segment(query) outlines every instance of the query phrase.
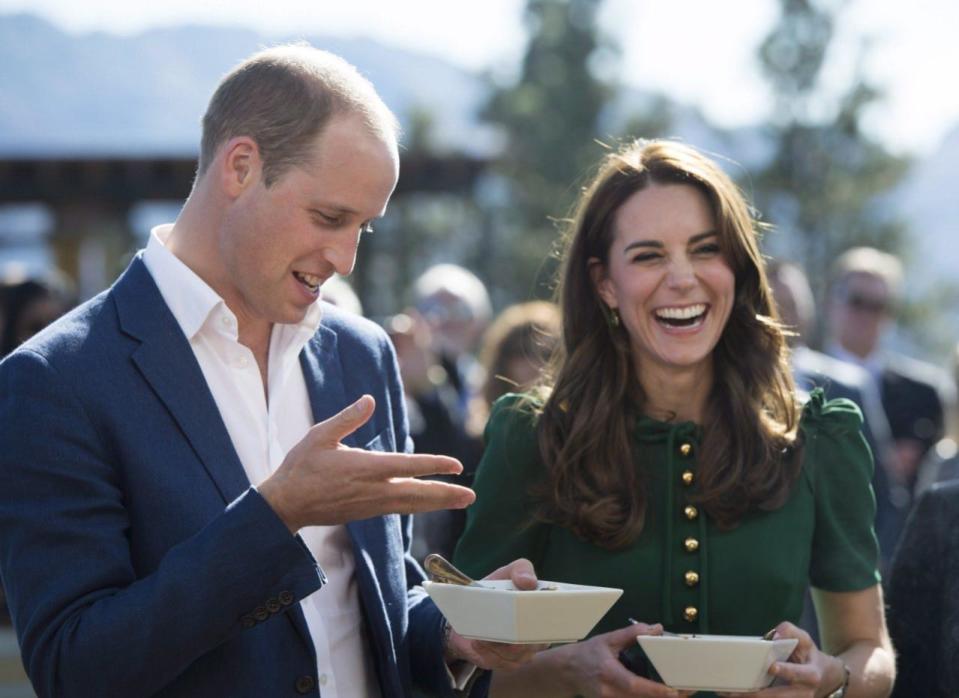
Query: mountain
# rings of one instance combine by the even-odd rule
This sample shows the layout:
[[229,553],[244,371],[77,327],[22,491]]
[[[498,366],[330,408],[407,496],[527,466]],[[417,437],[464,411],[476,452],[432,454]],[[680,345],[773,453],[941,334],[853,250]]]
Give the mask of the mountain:
[[151,30],[130,38],[102,33],[70,35],[34,15],[0,15],[0,157],[16,155],[148,153],[183,154],[195,152],[199,139],[201,118],[210,95],[224,72],[258,48],[299,38],[343,56],[375,83],[384,100],[405,123],[419,109],[435,116],[432,143],[439,150],[454,149],[476,155],[488,154],[497,142],[491,129],[479,124],[476,114],[487,90],[482,78],[431,56],[388,47],[368,39],[335,37],[268,37],[243,28],[184,26]]

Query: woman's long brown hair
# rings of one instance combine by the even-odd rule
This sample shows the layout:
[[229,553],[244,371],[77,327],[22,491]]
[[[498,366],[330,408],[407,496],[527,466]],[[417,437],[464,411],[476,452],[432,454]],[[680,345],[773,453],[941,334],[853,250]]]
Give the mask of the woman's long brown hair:
[[589,259],[598,258],[606,267],[614,233],[614,216],[624,201],[651,183],[693,185],[706,196],[715,217],[722,251],[735,276],[735,301],[728,323],[714,352],[714,384],[707,403],[697,473],[698,490],[692,497],[722,528],[734,527],[750,508],[773,509],[783,505],[799,472],[798,458],[793,455],[799,412],[788,362],[784,337],[777,319],[758,246],[758,227],[739,189],[721,169],[695,149],[672,141],[638,141],[604,158],[595,177],[582,192],[567,231],[556,300],[562,310],[562,339],[545,382],[538,423],[538,443],[550,476],[538,494],[542,502],[538,518],[568,528],[587,541],[612,550],[632,543],[643,530],[648,501],[643,452],[635,450],[631,432],[647,401],[638,380],[628,337],[623,327],[613,325],[588,270]]

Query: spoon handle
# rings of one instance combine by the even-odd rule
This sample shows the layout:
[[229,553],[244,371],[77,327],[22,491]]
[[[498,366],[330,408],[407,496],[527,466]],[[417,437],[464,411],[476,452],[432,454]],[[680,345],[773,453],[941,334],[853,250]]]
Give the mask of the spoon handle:
[[467,586],[477,585],[470,577],[461,571],[439,554],[434,553],[427,556],[424,561],[424,566],[431,580],[435,582]]

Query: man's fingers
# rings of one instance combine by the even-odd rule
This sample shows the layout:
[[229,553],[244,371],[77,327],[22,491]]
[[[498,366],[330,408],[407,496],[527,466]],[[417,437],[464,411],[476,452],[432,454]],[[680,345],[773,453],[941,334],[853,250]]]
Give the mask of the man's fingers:
[[442,482],[406,478],[395,479],[383,486],[387,489],[384,497],[387,509],[393,513],[412,514],[445,509],[462,509],[475,502],[475,493],[471,489],[457,485]]
[[340,446],[339,455],[348,459],[350,472],[358,478],[372,482],[406,478],[412,478],[436,475],[459,475],[464,468],[458,459],[446,456],[427,454],[413,454],[377,451],[370,451]]
[[361,396],[358,400],[335,415],[313,426],[311,432],[317,440],[324,444],[334,446],[361,426],[372,416],[375,408],[375,400],[369,394]]

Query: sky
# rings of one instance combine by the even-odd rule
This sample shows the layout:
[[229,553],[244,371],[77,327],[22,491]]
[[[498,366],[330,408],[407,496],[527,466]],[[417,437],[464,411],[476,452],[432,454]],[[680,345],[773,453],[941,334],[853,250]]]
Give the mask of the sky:
[[[523,0],[484,0],[480,3],[451,0],[233,0],[228,1],[166,0],[150,3],[134,0],[0,0],[0,13],[23,11],[41,15],[69,32],[104,31],[132,35],[152,27],[191,23],[247,26],[278,37],[325,34],[370,37],[392,45],[437,55],[465,68],[507,75],[521,57],[526,34],[522,20]],[[776,0],[606,0],[600,23],[623,51],[617,77],[625,84],[663,92],[677,100],[699,107],[711,121],[726,128],[756,123],[768,114],[770,102],[755,59],[756,49],[778,14]],[[959,43],[953,33],[959,25],[959,4],[953,0],[849,0],[841,14],[834,52],[826,72],[833,95],[858,68],[858,47],[868,38],[871,48],[860,69],[887,92],[885,103],[871,111],[866,128],[896,152],[930,153],[950,130],[959,126],[959,93],[954,72],[959,65]]]

